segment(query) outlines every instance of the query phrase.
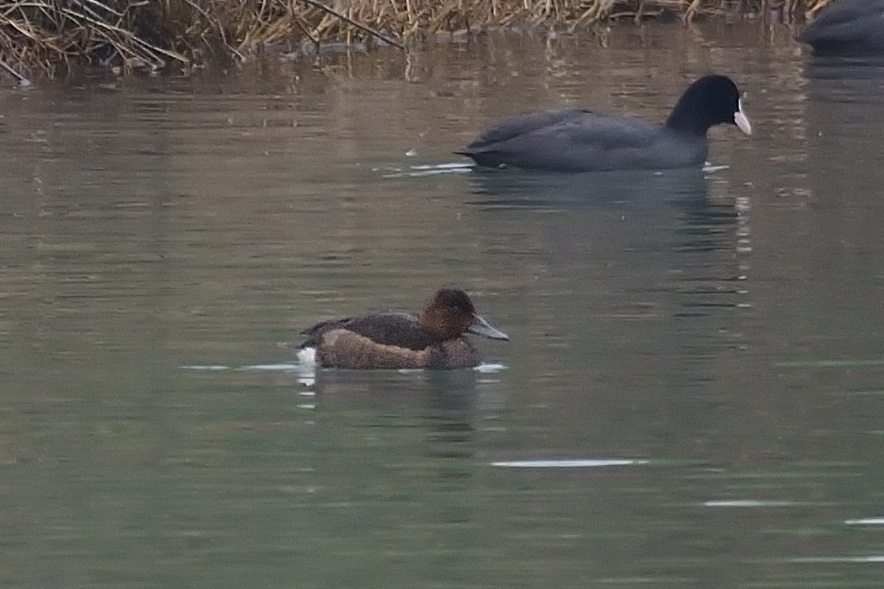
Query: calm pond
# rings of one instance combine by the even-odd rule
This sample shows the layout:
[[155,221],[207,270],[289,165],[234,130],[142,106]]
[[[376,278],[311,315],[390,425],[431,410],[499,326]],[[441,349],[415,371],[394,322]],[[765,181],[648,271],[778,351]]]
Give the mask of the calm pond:
[[[121,79],[112,84],[51,82],[0,92],[0,544],[0,586],[88,588],[230,587],[508,588],[659,587],[700,588],[881,588],[884,572],[884,61],[813,59],[784,26],[717,24],[616,26],[602,37],[501,35],[404,54],[392,51],[325,57],[321,62],[261,63],[227,75]],[[578,106],[662,121],[688,82],[714,70],[737,80],[756,133],[746,138],[733,127],[714,127],[705,171],[563,175],[470,171],[453,151],[494,120],[533,109]],[[467,288],[482,315],[510,336],[511,342],[478,341],[489,363],[477,371],[308,372],[281,346],[318,319],[385,308],[414,309],[443,284]]]

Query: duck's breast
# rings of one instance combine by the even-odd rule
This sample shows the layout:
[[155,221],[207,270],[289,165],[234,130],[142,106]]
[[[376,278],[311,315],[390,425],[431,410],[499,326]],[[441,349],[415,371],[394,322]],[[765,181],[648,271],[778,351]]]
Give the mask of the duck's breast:
[[427,348],[427,368],[434,369],[449,369],[472,368],[477,366],[483,361],[478,351],[466,337],[457,337]]

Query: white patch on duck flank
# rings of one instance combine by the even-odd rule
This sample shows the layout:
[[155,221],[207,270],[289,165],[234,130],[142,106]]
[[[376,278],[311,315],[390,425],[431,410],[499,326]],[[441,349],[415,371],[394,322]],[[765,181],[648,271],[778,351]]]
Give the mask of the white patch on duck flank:
[[316,362],[316,349],[313,347],[306,347],[298,350],[297,357],[302,364],[315,366]]

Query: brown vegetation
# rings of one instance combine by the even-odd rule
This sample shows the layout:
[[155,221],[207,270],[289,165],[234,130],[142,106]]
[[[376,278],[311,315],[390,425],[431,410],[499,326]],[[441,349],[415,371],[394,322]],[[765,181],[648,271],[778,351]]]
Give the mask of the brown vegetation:
[[324,0],[88,0],[0,0],[0,66],[23,83],[34,71],[51,74],[75,64],[98,64],[124,71],[143,68],[157,72],[174,65],[185,66],[213,60],[246,58],[249,53],[269,44],[286,43],[293,47],[314,46],[330,41],[402,44],[438,31],[473,30],[477,27],[513,25],[577,27],[605,19],[643,19],[667,14],[690,20],[699,15],[769,13],[776,11],[790,15],[817,9],[831,0]]

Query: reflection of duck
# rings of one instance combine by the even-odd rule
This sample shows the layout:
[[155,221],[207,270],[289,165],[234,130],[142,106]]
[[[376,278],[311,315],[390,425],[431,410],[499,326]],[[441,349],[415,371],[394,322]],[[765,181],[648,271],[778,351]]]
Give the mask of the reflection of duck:
[[728,123],[737,125],[745,134],[751,134],[751,125],[742,110],[739,90],[732,80],[724,76],[714,75],[698,79],[685,90],[663,126],[635,119],[575,109],[526,114],[505,120],[484,130],[475,141],[455,153],[469,156],[482,166],[511,166],[530,169],[571,172],[634,169],[663,169],[702,166],[708,153],[707,130],[714,125]]
[[353,318],[338,319],[321,322],[304,331],[309,338],[298,347],[298,356],[303,361],[313,361],[320,366],[357,369],[390,369],[413,368],[446,369],[474,367],[482,362],[478,351],[463,335],[468,332],[494,339],[509,339],[506,335],[493,327],[477,313],[471,300],[462,290],[440,289],[418,315],[399,312],[381,312]]
[[841,53],[847,54],[884,52],[884,0],[842,0],[822,10],[819,14],[804,30],[798,37],[799,41],[811,45],[816,53],[826,54]]

